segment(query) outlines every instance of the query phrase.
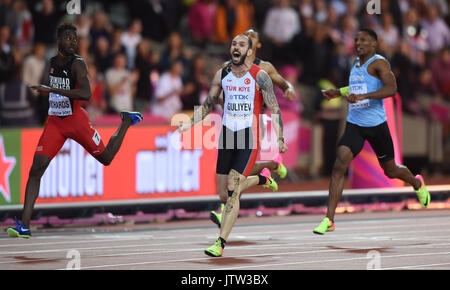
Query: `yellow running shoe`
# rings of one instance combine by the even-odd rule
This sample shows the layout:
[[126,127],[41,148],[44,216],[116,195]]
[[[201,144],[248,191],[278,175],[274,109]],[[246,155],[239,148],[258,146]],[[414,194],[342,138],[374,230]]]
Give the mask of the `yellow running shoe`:
[[215,211],[211,211],[210,214],[210,220],[216,224],[219,228],[221,227],[222,215],[224,208],[225,204],[223,202],[220,207],[221,209],[220,213],[218,213]]
[[285,178],[287,174],[287,170],[285,166],[283,165],[282,161],[282,157],[280,153],[276,153],[278,154],[273,158],[272,162],[273,160],[278,166],[276,170],[273,170],[281,177],[279,178],[284,179]]
[[323,234],[326,232],[333,231],[335,230],[335,226],[333,222],[327,217],[323,219],[319,226],[314,229],[313,232],[317,234]]
[[279,191],[278,190],[278,185],[275,180],[271,177],[270,171],[268,168],[264,168],[261,172],[260,175],[266,177],[267,180],[266,184],[263,185],[264,188],[271,188],[273,192]]
[[422,208],[427,208],[431,200],[430,194],[425,185],[425,183],[423,177],[420,175],[416,175],[415,178],[419,179],[421,182],[421,187],[417,190],[415,191],[417,195],[418,199],[422,206]]
[[206,255],[213,257],[221,257],[223,253],[223,249],[221,241],[220,238],[220,236],[212,246],[208,248],[204,251]]

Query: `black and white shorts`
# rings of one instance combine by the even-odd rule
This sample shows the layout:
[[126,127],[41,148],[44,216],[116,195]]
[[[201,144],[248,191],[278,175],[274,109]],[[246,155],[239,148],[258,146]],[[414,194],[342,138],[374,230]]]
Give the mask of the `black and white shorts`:
[[216,170],[216,174],[228,175],[231,169],[235,170],[246,177],[249,175],[256,161],[259,151],[259,140],[255,139],[251,128],[247,128],[236,132],[229,130],[227,127],[223,126],[219,141],[218,156]]

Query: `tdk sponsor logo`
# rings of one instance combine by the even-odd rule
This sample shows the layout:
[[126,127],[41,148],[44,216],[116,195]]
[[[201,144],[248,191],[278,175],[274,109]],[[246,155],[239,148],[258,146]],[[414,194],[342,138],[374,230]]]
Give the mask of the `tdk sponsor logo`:
[[249,98],[249,96],[247,95],[231,95],[230,94],[229,99],[236,100],[248,100]]

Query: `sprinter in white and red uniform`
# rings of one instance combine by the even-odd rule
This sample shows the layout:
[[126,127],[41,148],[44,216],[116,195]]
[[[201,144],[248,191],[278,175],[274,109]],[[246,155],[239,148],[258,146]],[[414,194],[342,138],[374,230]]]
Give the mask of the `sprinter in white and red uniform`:
[[240,195],[246,189],[254,185],[271,183],[270,170],[262,170],[268,174],[249,175],[254,164],[259,150],[259,116],[264,102],[271,113],[274,128],[278,138],[278,145],[280,153],[286,152],[288,147],[284,144],[283,133],[283,126],[280,109],[273,91],[273,84],[268,74],[258,66],[249,61],[248,56],[252,54],[252,40],[247,36],[242,34],[235,37],[232,42],[230,52],[232,61],[226,67],[217,71],[214,77],[207,99],[195,112],[191,122],[181,124],[178,130],[182,132],[187,130],[194,124],[202,120],[212,111],[214,104],[220,103],[220,97],[222,90],[224,100],[223,127],[219,141],[218,158],[216,172],[217,188],[219,195],[226,203],[221,223],[220,234],[214,245],[205,250],[205,254],[215,257],[222,256],[226,241],[237,218],[239,210]]
[[35,202],[39,194],[40,182],[42,176],[53,158],[61,149],[67,138],[72,139],[80,144],[95,158],[105,166],[109,165],[114,158],[120,147],[127,131],[130,126],[142,120],[142,115],[137,112],[120,112],[122,123],[116,132],[110,139],[106,147],[105,147],[99,134],[91,125],[87,112],[81,106],[80,102],[90,100],[91,93],[86,64],[83,58],[75,54],[78,47],[78,37],[76,27],[71,24],[62,24],[57,29],[57,38],[58,54],[50,60],[49,85],[35,85],[31,87],[40,93],[49,96],[49,102],[48,119],[36,149],[25,190],[25,198],[21,221],[17,219],[15,226],[11,226],[7,230],[9,237],[31,238],[31,232],[29,228]]
[[243,77],[237,78],[231,71],[232,62],[226,67],[222,69],[222,79],[221,81],[224,101],[222,122],[223,126],[219,142],[219,147],[216,174],[227,175],[232,168],[247,178],[255,163],[260,148],[259,137],[259,116],[262,110],[263,98],[260,90],[258,90],[256,82],[256,75],[262,69],[258,66],[253,64]]

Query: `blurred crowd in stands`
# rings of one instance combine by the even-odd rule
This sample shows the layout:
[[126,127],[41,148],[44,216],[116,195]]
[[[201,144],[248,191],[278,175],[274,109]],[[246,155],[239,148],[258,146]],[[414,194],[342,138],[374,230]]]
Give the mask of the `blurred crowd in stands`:
[[262,45],[257,52],[258,57],[271,62],[296,88],[299,97],[294,106],[282,99],[283,91],[276,90],[282,110],[295,110],[305,124],[317,122],[333,132],[344,118],[346,105],[345,101],[324,102],[319,90],[347,85],[349,72],[354,59],[354,35],[360,27],[370,27],[379,35],[379,53],[389,58],[398,83],[398,92],[401,97],[403,112],[431,119],[430,104],[438,104],[444,113],[439,120],[444,128],[443,143],[450,147],[449,132],[450,113],[450,8],[447,0],[390,0],[370,1],[374,6],[379,4],[380,14],[370,14],[366,0],[103,0],[81,0],[81,15],[69,15],[66,8],[69,1],[45,0],[0,0],[0,126],[38,126],[45,122],[48,106],[47,99],[29,90],[28,85],[47,84],[49,59],[56,54],[56,26],[63,21],[73,22],[78,27],[79,41],[79,53],[87,62],[92,89],[92,99],[84,104],[93,121],[121,110],[136,110],[168,120],[174,113],[191,110],[203,101],[214,73],[228,57],[229,43],[233,36],[253,27],[258,31]]

